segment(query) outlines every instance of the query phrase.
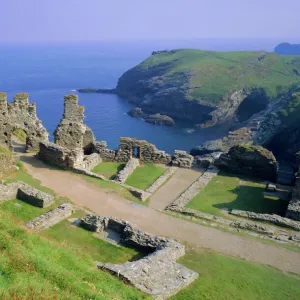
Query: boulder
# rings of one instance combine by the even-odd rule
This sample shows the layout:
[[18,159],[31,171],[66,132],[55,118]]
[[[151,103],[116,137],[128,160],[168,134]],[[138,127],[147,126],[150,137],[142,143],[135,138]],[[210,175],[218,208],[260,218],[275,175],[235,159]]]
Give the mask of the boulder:
[[260,146],[246,145],[239,145],[231,147],[228,153],[223,154],[215,161],[215,165],[220,169],[228,172],[247,175],[253,176],[272,181],[276,181],[277,173],[277,163],[275,158],[273,154],[268,150]]

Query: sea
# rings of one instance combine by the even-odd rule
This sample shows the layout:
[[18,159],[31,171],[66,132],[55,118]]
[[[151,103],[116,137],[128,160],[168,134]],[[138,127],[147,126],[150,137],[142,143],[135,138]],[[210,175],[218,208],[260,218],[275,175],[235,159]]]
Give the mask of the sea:
[[79,103],[85,107],[85,122],[93,131],[97,140],[102,141],[107,141],[110,148],[114,149],[118,147],[119,137],[125,136],[143,139],[155,144],[159,149],[172,153],[177,149],[188,150],[207,141],[225,136],[228,131],[228,125],[196,130],[188,125],[183,124],[173,127],[156,126],[128,116],[127,112],[134,107],[125,100],[115,95],[105,94],[78,94],[75,89],[82,88],[115,88],[119,77],[126,71],[150,56],[153,50],[166,50],[182,48],[191,48],[213,50],[217,51],[248,50],[258,51],[263,50],[271,51],[276,44],[276,41],[268,40],[209,40],[193,39],[195,40],[161,41],[116,41],[86,42],[18,43],[0,44],[0,91],[7,92],[8,101],[12,101],[14,94],[22,92],[29,92],[30,101],[37,103],[38,116],[50,134],[50,139],[53,140],[53,133],[63,114],[63,101],[64,95],[72,93],[79,95]]

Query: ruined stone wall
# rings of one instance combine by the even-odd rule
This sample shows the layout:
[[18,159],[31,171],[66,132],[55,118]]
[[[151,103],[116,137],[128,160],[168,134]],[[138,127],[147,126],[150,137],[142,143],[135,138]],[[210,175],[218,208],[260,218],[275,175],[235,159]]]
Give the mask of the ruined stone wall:
[[70,150],[50,142],[45,142],[40,144],[38,156],[40,159],[48,163],[59,166],[63,168],[75,168],[80,167],[83,161],[84,155],[83,150],[81,149],[72,149]]
[[91,144],[95,141],[94,136],[91,130],[83,123],[84,115],[84,107],[78,105],[78,97],[75,95],[66,95],[64,98],[64,112],[63,117],[60,122],[54,133],[55,143],[60,146],[64,147],[68,149],[75,149],[80,148],[82,149],[91,147]]
[[72,215],[73,211],[73,206],[69,203],[64,203],[58,207],[26,223],[26,226],[31,229],[38,231],[49,228],[69,217]]
[[21,181],[17,181],[9,184],[0,184],[0,203],[8,200],[12,200],[17,198],[34,206],[41,207],[47,207],[53,204],[55,200],[53,196],[49,194],[36,189],[29,185]]
[[126,180],[133,172],[139,165],[139,160],[136,158],[131,158],[126,164],[126,165],[116,176],[115,181],[119,183],[125,183]]
[[100,163],[102,162],[102,160],[99,154],[95,153],[92,154],[88,156],[84,159],[82,164],[81,167],[86,170],[90,171],[94,168]]
[[8,106],[8,112],[11,124],[12,130],[17,129],[21,129],[25,131],[27,135],[26,144],[26,151],[38,151],[40,142],[48,141],[48,134],[47,130],[43,127],[42,123],[37,116],[36,111],[36,103],[29,103],[29,96],[25,93],[20,94],[16,94],[14,98],[14,102],[9,102],[7,106]]
[[186,168],[191,168],[194,160],[194,158],[193,156],[188,154],[186,151],[176,150],[175,149],[175,153],[173,157],[172,158],[172,165],[177,167]]
[[114,264],[97,262],[97,267],[108,271],[127,283],[131,284],[142,291],[155,297],[155,299],[165,299],[177,293],[177,292],[191,283],[198,277],[197,273],[176,262],[177,259],[185,254],[185,249],[184,245],[172,240],[162,237],[152,235],[141,230],[132,224],[120,219],[116,218],[103,217],[94,215],[88,215],[82,220],[81,224],[83,227],[93,231],[102,232],[109,230],[114,231],[120,235],[121,243],[130,246],[150,252],[146,257],[133,262],[127,262],[123,264]]
[[0,146],[10,150],[12,149],[11,140],[12,132],[13,130],[10,119],[8,114],[7,99],[6,93],[0,92]]
[[97,142],[99,141],[92,143],[92,150],[90,150],[94,153],[98,153],[104,162],[111,162],[115,161],[116,152],[115,150],[111,150],[107,148],[107,142],[103,141]]
[[[17,166],[15,165],[15,161],[13,157],[11,151],[10,153],[8,149],[3,148],[1,149],[1,145],[0,148],[0,177],[1,177],[6,174],[8,174],[12,172],[17,170]],[[5,149],[4,152],[1,152],[1,150],[4,149]]]
[[154,163],[169,164],[171,161],[171,156],[163,151],[158,150],[154,145],[144,140],[138,140],[134,138],[124,137],[120,137],[120,144],[115,157],[115,160],[121,162],[126,162],[134,156],[135,150],[137,155],[141,162],[150,163]]

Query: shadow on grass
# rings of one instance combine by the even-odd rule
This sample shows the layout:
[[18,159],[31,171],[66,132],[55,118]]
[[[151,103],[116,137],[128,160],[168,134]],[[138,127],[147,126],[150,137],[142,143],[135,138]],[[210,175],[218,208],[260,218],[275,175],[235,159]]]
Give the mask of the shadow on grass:
[[125,164],[121,164],[117,167],[117,171],[116,174],[111,175],[109,178],[110,180],[114,180],[115,179],[117,174],[122,170],[125,168],[126,164],[124,163]]
[[234,189],[230,191],[238,197],[233,201],[229,203],[223,203],[213,204],[213,207],[220,209],[224,209],[224,208],[229,210],[234,209],[238,209],[242,210],[251,211],[258,213],[274,214],[283,215],[285,214],[287,208],[288,202],[275,198],[267,196],[264,196],[264,187],[243,186],[239,186]]

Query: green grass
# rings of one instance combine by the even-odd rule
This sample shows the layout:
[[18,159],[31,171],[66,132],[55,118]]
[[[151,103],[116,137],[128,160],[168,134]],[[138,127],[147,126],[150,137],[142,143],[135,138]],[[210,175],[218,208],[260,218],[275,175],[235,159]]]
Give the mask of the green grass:
[[153,182],[163,174],[166,170],[166,168],[164,167],[153,164],[143,164],[134,170],[134,171],[128,178],[125,183],[136,188],[143,190],[145,190],[152,185]]
[[25,143],[27,138],[27,135],[25,131],[21,129],[16,129],[13,131],[13,135],[21,142]]
[[[299,76],[293,70],[300,70],[300,58],[297,56],[281,56],[274,53],[250,52],[219,52],[188,49],[176,50],[178,51],[157,54],[151,56],[132,70],[127,73],[129,77],[123,77],[120,83],[124,83],[130,88],[135,86],[137,74],[142,74],[148,81],[154,69],[157,68],[157,73],[161,79],[159,82],[163,81],[168,85],[175,81],[182,83],[176,86],[184,91],[188,90],[188,98],[194,101],[196,98],[200,103],[215,107],[223,97],[230,94],[234,91],[242,89],[260,88],[264,89],[270,98],[274,98],[278,95],[288,91],[290,88],[299,86]],[[189,74],[188,77],[181,75],[185,73]],[[198,88],[185,89],[192,86]],[[133,78],[134,82],[129,85],[132,80],[129,78]],[[153,82],[154,87],[155,89],[155,82]]]
[[[122,282],[105,272],[98,270],[95,265],[95,261],[92,255],[67,244],[43,237],[36,233],[31,233],[17,226],[14,222],[14,218],[9,214],[0,210],[0,298],[5,299],[79,299],[146,299],[147,297],[135,289],[122,283]],[[113,256],[113,250],[109,249],[109,255]]]
[[219,175],[215,176],[208,184],[187,206],[187,207],[222,217],[223,214],[221,209],[238,209],[252,211],[260,213],[273,213],[280,214],[284,208],[285,203],[284,202],[272,197],[267,197],[263,196],[265,185],[253,180],[241,178],[224,173],[219,173]]
[[189,251],[186,256],[180,259],[179,262],[199,273],[199,278],[190,286],[171,298],[175,300],[192,300],[196,299],[211,300],[240,300],[244,299],[251,300],[277,300],[289,299],[293,300],[300,299],[300,277],[283,273],[270,267],[257,264],[238,259],[228,257],[206,251],[201,252]]
[[147,202],[143,202],[132,194],[131,193],[131,192],[124,187],[120,185],[113,182],[109,182],[99,179],[83,175],[79,175],[87,181],[104,190],[108,193],[115,193],[128,200],[136,202],[140,204],[146,205]]
[[102,175],[108,179],[114,179],[117,173],[125,167],[125,165],[124,163],[112,162],[102,162],[93,169],[92,172]]
[[61,243],[67,244],[69,247],[73,247],[79,252],[87,253],[92,256],[94,260],[104,262],[119,263],[123,263],[130,260],[142,257],[141,253],[134,249],[125,247],[122,246],[118,247],[102,240],[94,236],[93,237],[93,233],[79,227],[73,226],[70,221],[66,221],[60,222],[60,223],[45,231],[44,234],[48,237]]

